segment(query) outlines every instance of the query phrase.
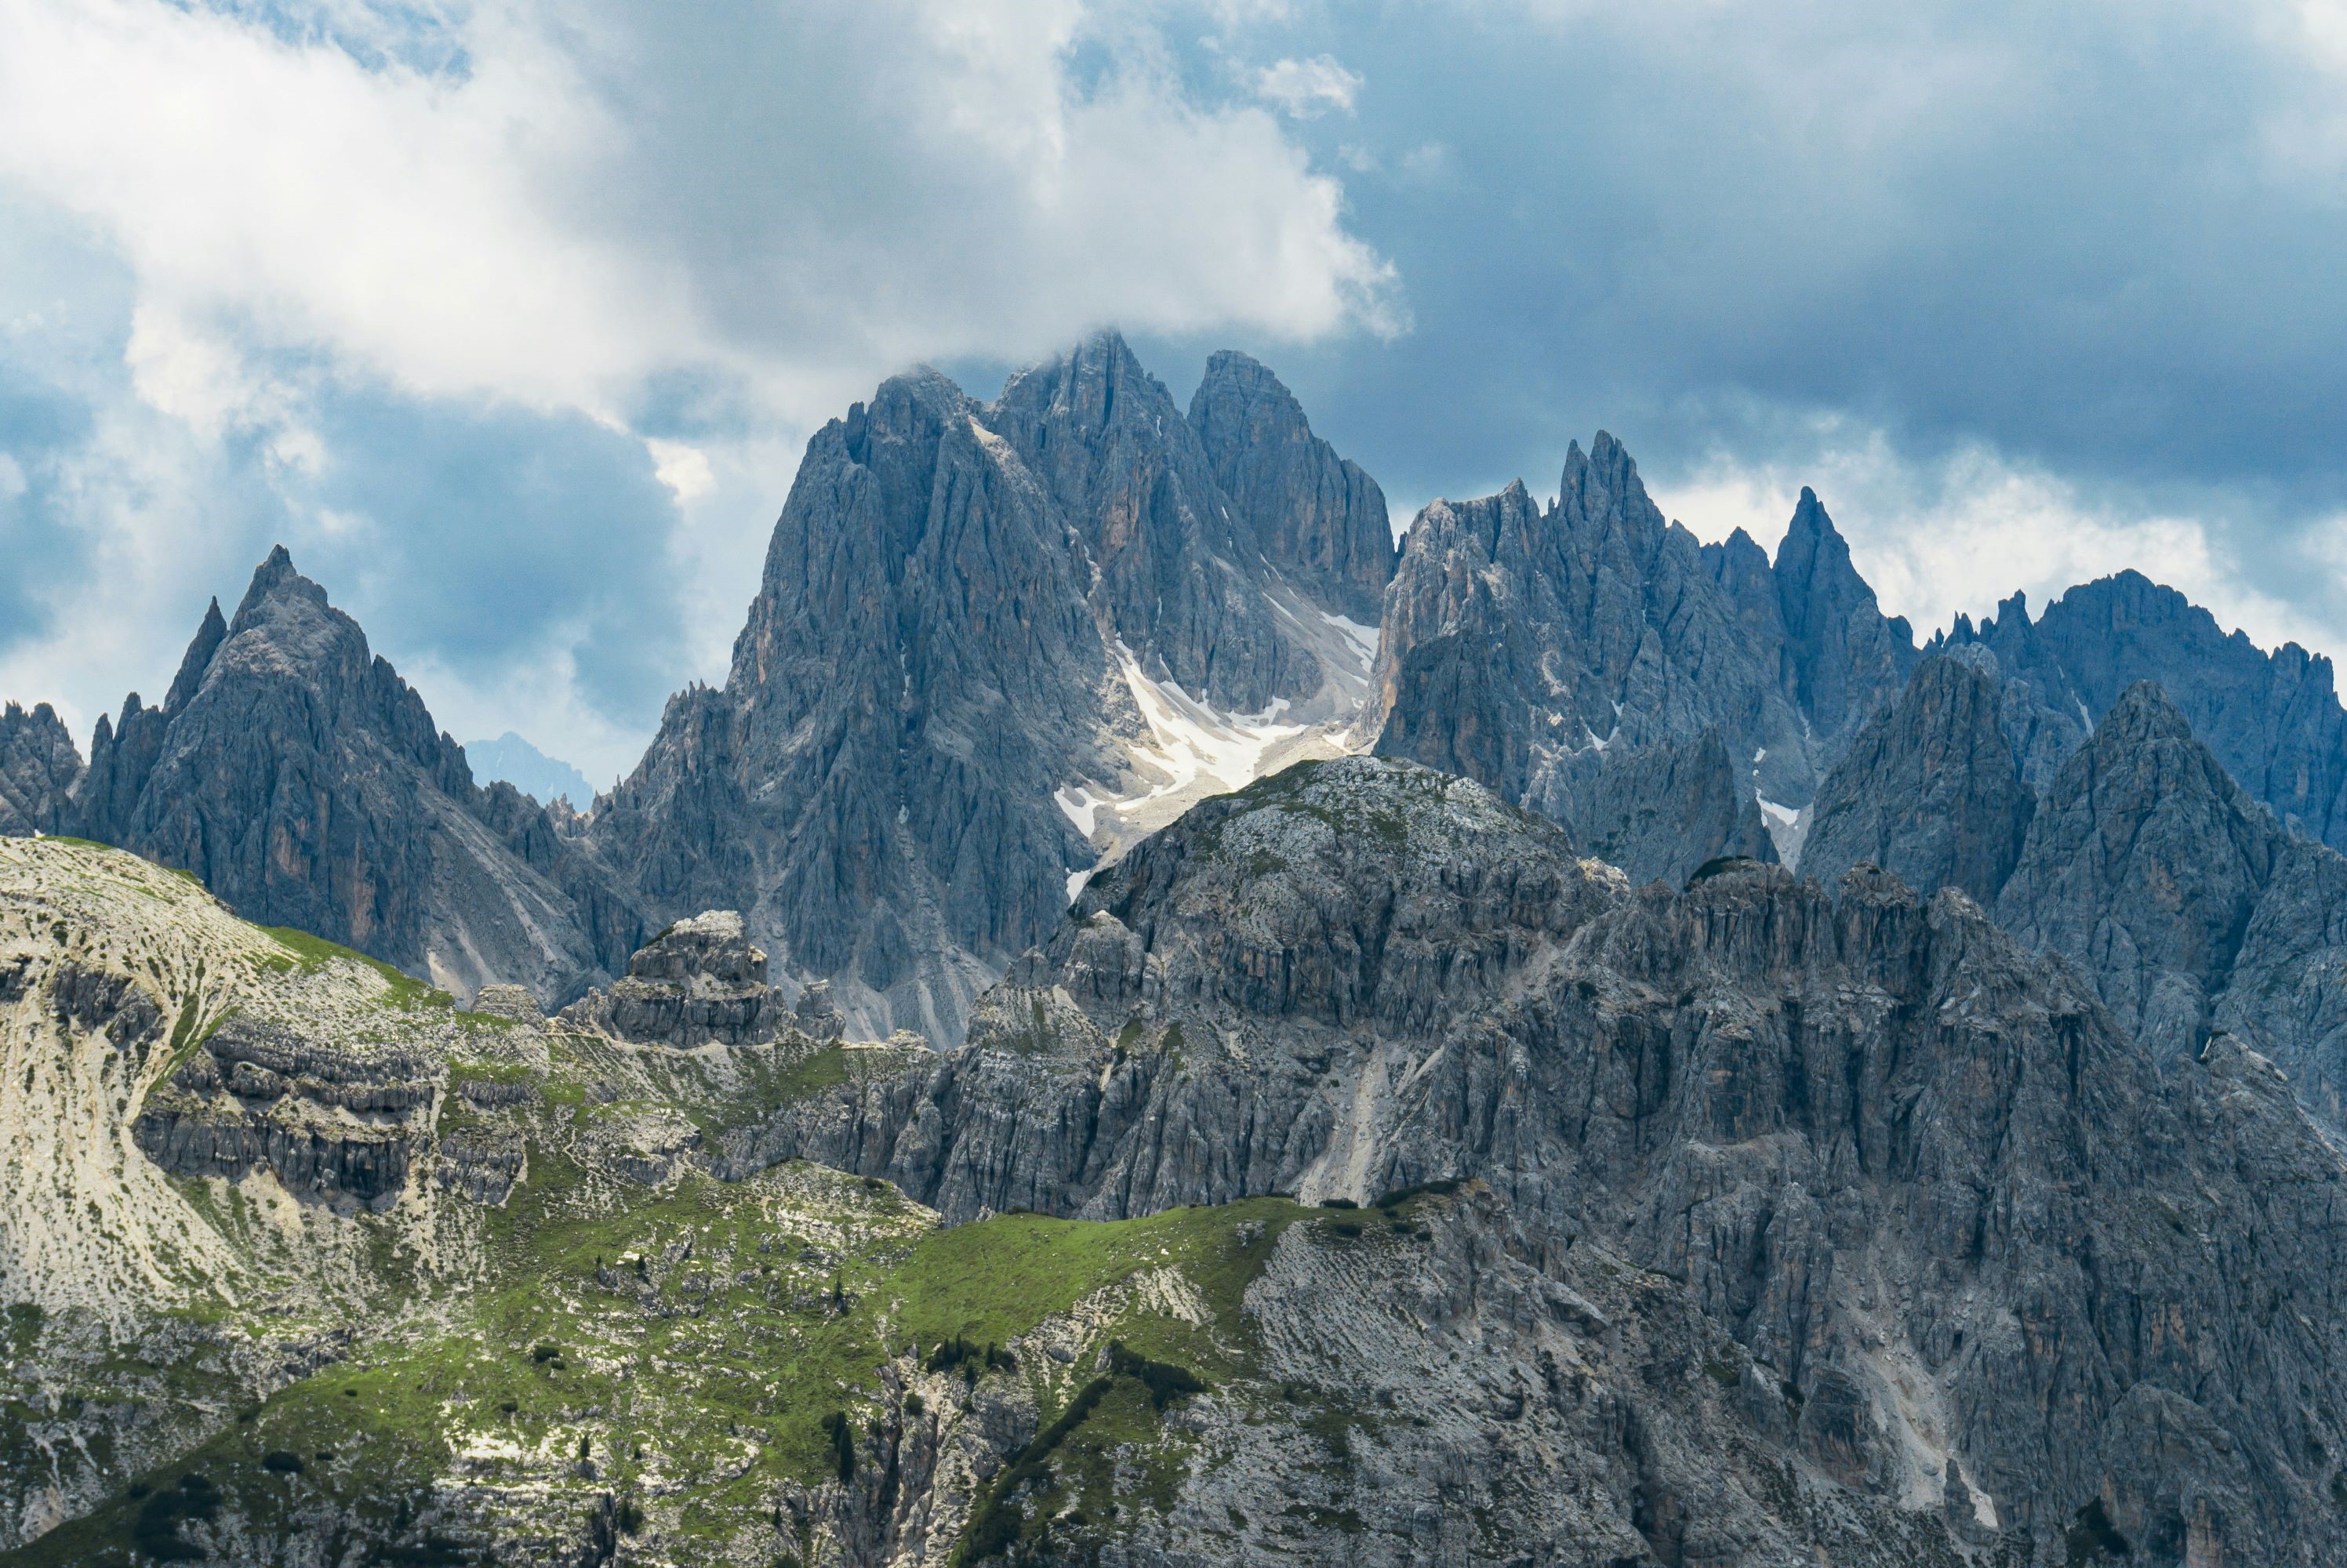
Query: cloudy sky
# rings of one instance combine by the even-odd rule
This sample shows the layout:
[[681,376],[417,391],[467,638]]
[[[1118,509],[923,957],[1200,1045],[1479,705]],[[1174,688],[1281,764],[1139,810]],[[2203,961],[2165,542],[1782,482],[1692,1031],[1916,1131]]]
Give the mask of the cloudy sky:
[[2264,641],[2347,650],[2347,0],[2075,0],[2072,4],[1526,0],[822,0],[659,6],[596,0],[0,0],[0,696],[56,701],[80,734],[130,688],[159,695],[210,594],[232,602],[271,542],[284,541],[464,739],[514,728],[605,782],[632,763],[671,689],[719,676],[806,435],[894,369],[936,361],[989,395],[1005,368],[1114,322],[1184,402],[1208,351],[1244,345],[1283,373],[1324,432],[1378,477],[1399,510],[1523,478],[1552,491],[1567,440],[1608,427],[1634,451],[1667,510],[1708,538],[1744,525],[1773,548],[1801,483],[1818,487],[1889,607],[1928,626],[2133,563]]

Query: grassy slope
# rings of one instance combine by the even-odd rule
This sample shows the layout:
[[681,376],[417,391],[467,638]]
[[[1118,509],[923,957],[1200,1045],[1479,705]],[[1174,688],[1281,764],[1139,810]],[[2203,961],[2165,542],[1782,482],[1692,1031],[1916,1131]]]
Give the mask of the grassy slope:
[[[258,1271],[274,1300],[210,1297],[149,1320],[229,1327],[231,1341],[282,1343],[293,1324],[357,1328],[346,1358],[241,1410],[240,1379],[201,1344],[174,1359],[137,1344],[87,1368],[86,1397],[152,1399],[161,1380],[185,1407],[210,1406],[219,1434],[183,1458],[136,1479],[110,1503],[0,1562],[127,1564],[135,1542],[151,1560],[190,1514],[246,1519],[264,1532],[342,1512],[428,1562],[449,1554],[407,1517],[451,1480],[509,1493],[556,1529],[610,1495],[644,1499],[673,1557],[712,1556],[764,1520],[781,1486],[821,1482],[838,1463],[826,1417],[844,1416],[857,1436],[892,1414],[880,1370],[892,1357],[923,1359],[946,1339],[1006,1345],[1122,1281],[1171,1269],[1204,1310],[1203,1325],[1127,1300],[1093,1334],[1214,1384],[1244,1376],[1248,1340],[1239,1299],[1282,1230],[1305,1211],[1276,1198],[1104,1225],[1014,1214],[949,1230],[884,1184],[799,1166],[727,1184],[690,1170],[664,1187],[640,1187],[597,1161],[598,1140],[661,1115],[710,1135],[853,1075],[892,1069],[897,1052],[840,1047],[726,1054],[641,1051],[456,1012],[444,992],[305,933],[232,926],[251,939],[251,980],[226,1005],[298,1013],[320,984],[363,973],[355,1012],[343,1004],[333,1038],[422,1048],[448,1064],[434,1135],[509,1135],[527,1143],[528,1174],[500,1208],[434,1194],[426,1210],[303,1222],[352,1254],[333,1288],[303,1280],[305,1233],[259,1221],[247,1184],[174,1180],[179,1194]],[[1162,1434],[1162,1413],[1133,1377],[1119,1377],[1051,1446],[1050,1484],[1102,1512],[1113,1450]],[[1086,1378],[1039,1354],[989,1376],[1022,1379],[1044,1424],[1064,1413]],[[529,1088],[526,1105],[477,1107],[458,1090],[467,1081]],[[119,871],[152,901],[150,868],[100,850],[89,869]],[[167,1053],[175,1060],[199,1041],[189,1008]],[[0,1409],[16,1426],[39,1419],[32,1409]],[[10,1317],[12,1343],[40,1329]]]
[[[1145,1270],[1177,1267],[1212,1309],[1210,1329],[1145,1311],[1127,1311],[1114,1331],[1138,1352],[1218,1378],[1240,1372],[1245,1350],[1237,1301],[1281,1229],[1303,1210],[1276,1198],[1103,1225],[1014,1214],[944,1231],[888,1187],[801,1167],[730,1186],[693,1176],[669,1192],[601,1210],[573,1173],[548,1172],[501,1217],[494,1275],[437,1324],[397,1333],[289,1388],[193,1455],[140,1481],[145,1491],[46,1536],[12,1560],[27,1563],[126,1563],[140,1512],[197,1474],[253,1519],[285,1522],[308,1501],[330,1497],[393,1531],[401,1504],[453,1474],[486,1486],[531,1484],[584,1444],[596,1470],[568,1506],[583,1514],[599,1491],[651,1496],[690,1483],[664,1522],[672,1551],[698,1537],[713,1548],[764,1518],[781,1481],[819,1482],[836,1463],[824,1418],[841,1411],[859,1432],[878,1415],[879,1367],[895,1351],[927,1355],[948,1338],[1006,1344],[1097,1292]],[[1054,1456],[1068,1487],[1104,1496],[1112,1449],[1156,1435],[1157,1415],[1139,1384],[1122,1379]],[[301,1474],[268,1470],[271,1453],[299,1457]],[[1067,1401],[1043,1394],[1045,1419]]]

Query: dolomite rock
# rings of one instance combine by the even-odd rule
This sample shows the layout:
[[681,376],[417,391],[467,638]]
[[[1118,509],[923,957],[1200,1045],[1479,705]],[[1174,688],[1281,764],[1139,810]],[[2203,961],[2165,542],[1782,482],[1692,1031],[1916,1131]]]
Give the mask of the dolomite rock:
[[74,817],[69,794],[83,772],[83,762],[69,733],[48,702],[38,703],[28,712],[14,701],[0,709],[0,836],[28,836],[37,833],[67,832]]
[[211,605],[160,708],[147,708],[134,692],[118,715],[100,718],[87,774],[77,784],[73,831],[189,870],[243,914],[261,923],[297,927],[374,955],[465,997],[493,979],[561,997],[622,963],[641,930],[606,874],[555,843],[543,812],[475,788],[460,747],[436,729],[420,699],[280,547],[262,563],[231,620]]
[[2036,802],[2021,775],[2002,725],[2004,689],[1990,674],[1948,659],[1924,660],[1899,700],[1862,728],[1813,803],[1799,868],[1830,886],[1860,862],[1879,866],[1919,890],[1954,886],[1985,907],[1992,907],[2020,856]]
[[1916,657],[1906,622],[1883,617],[1822,507],[1806,488],[1775,563],[1743,532],[1708,547],[1661,516],[1621,444],[1602,431],[1587,453],[1570,447],[1556,504],[1542,509],[1519,483],[1483,501],[1434,503],[1412,524],[1386,604],[1378,674],[1385,717],[1376,750],[1470,777],[1565,825],[1578,841],[1642,880],[1676,880],[1725,853],[1776,859],[1758,806],[1764,800],[1788,815],[1809,803],[1820,779],[1869,715],[1899,691]]
[[[828,979],[849,1031],[871,1039],[909,1028],[943,1045],[958,1041],[978,996],[1059,920],[1076,878],[1126,839],[1122,813],[1068,800],[1142,802],[1161,788],[1186,798],[1227,785],[1194,764],[1195,728],[1160,733],[1143,700],[1230,739],[1246,714],[1254,734],[1350,723],[1368,691],[1365,660],[1327,613],[1358,609],[1358,588],[1380,569],[1362,542],[1383,507],[1372,486],[1311,438],[1276,381],[1226,363],[1204,387],[1196,428],[1112,333],[1012,378],[997,402],[981,405],[934,370],[897,377],[814,436],[772,538],[763,578],[724,685],[678,693],[641,766],[597,806],[588,837],[661,917],[733,907],[790,983]],[[1279,497],[1310,495],[1309,517],[1278,511]],[[1217,473],[1247,491],[1234,501]]]
[[595,991],[563,1011],[559,1018],[565,1026],[608,1034],[616,1039],[689,1049],[711,1042],[736,1045],[774,1040],[777,1026],[798,1017],[767,982],[767,955],[748,941],[739,913],[717,909],[671,925],[630,958],[627,976],[607,989]]
[[2006,723],[2025,776],[2040,792],[2049,787],[2063,764],[2133,683],[2153,680],[2230,776],[2290,829],[2338,849],[2347,849],[2347,715],[2337,696],[2332,661],[2290,642],[2268,654],[2238,630],[2227,635],[2210,614],[2176,591],[2131,570],[2072,588],[2032,621],[2024,596],[2016,593],[1977,626],[1960,614],[1943,646],[1985,650],[2014,689]]
[[1923,901],[1881,871],[1853,871],[1835,896],[1762,866],[1730,866],[1676,894],[1574,859],[1561,831],[1462,781],[1366,759],[1302,768],[1199,808],[1093,883],[1069,925],[988,1000],[962,1052],[818,1095],[730,1142],[738,1166],[801,1154],[889,1177],[952,1216],[1017,1207],[1106,1218],[1274,1190],[1359,1200],[1437,1176],[1483,1180],[1540,1248],[1604,1247],[1684,1288],[1694,1307],[1799,1396],[1785,1444],[1853,1496],[1901,1498],[1942,1527],[1952,1461],[1974,1517],[2017,1562],[2063,1563],[2065,1534],[2096,1500],[2147,1561],[2178,1561],[2188,1538],[2230,1561],[2326,1562],[2333,1503],[2305,1455],[2339,1453],[2347,1400],[2327,1371],[2347,1349],[2332,1302],[2347,1288],[2347,1172],[2264,1059],[2224,1037],[2166,1069],[2058,965],[2030,956],[1952,889]]

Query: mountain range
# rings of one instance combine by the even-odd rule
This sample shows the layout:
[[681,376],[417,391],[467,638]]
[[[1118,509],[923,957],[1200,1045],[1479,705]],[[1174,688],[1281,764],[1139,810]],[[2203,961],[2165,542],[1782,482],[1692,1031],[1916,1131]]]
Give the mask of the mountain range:
[[0,1545],[24,1563],[1466,1563],[2233,1565],[2347,1563],[2347,724],[2324,657],[2263,650],[2131,571],[1919,640],[1881,608],[1819,497],[1804,489],[1774,555],[1742,532],[1710,546],[1664,516],[1610,434],[1568,447],[1556,494],[1432,502],[1395,545],[1383,495],[1253,359],[1216,354],[1185,410],[1107,333],[976,399],[933,370],[892,378],[809,441],[723,684],[677,692],[641,764],[585,810],[490,783],[348,617],[275,550],[230,616],[212,604],[158,707],[131,695],[81,755],[51,707],[0,710],[0,1275],[15,1395],[0,1401]]
[[522,793],[553,806],[558,801],[574,812],[592,804],[595,791],[574,765],[545,753],[519,734],[508,730],[495,739],[463,743],[468,764],[480,778],[491,782],[507,782]]

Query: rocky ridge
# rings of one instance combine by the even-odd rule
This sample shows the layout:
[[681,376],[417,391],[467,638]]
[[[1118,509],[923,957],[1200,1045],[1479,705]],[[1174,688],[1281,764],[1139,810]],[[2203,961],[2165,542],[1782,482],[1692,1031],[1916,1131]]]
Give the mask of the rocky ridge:
[[2155,681],[2229,774],[2289,828],[2337,849],[2347,849],[2347,715],[2336,693],[2332,661],[2291,643],[2265,653],[2242,632],[2223,633],[2211,615],[2176,591],[2130,570],[2071,589],[2032,621],[2024,596],[2016,594],[1976,627],[1963,615],[1934,648],[1987,653],[2011,686],[2006,723],[2026,780],[2042,791],[2105,712],[2137,682]]
[[2106,1528],[2140,1562],[2322,1562],[2339,1527],[2320,1454],[2339,1453],[2337,1300],[2347,1274],[2342,1165],[2267,1060],[2225,1035],[2171,1065],[2127,1036],[2063,967],[2029,954],[1954,890],[1924,900],[1871,868],[1851,873],[1837,895],[1746,862],[1673,894],[1573,858],[1562,833],[1471,784],[1399,764],[1346,761],[1305,767],[1200,807],[1096,880],[1057,939],[991,997],[958,1056],[814,1097],[727,1141],[730,1169],[795,1153],[887,1176],[954,1216],[1016,1205],[1104,1219],[1271,1189],[1358,1202],[1425,1179],[1479,1179],[1553,1247],[1598,1246],[1670,1282],[1785,1385],[1796,1470],[1903,1506],[2023,1563],[2075,1563]]
[[1387,601],[1378,670],[1384,721],[1377,750],[1473,778],[1565,824],[1582,842],[1638,842],[1646,835],[1619,813],[1645,797],[1641,782],[1608,781],[1614,769],[1669,776],[1675,764],[1641,753],[1718,738],[1738,774],[1733,806],[1693,804],[1714,783],[1706,772],[1676,809],[1706,835],[1633,868],[1642,876],[1749,848],[1747,798],[1771,814],[1768,827],[1791,850],[1787,833],[1858,727],[1901,686],[1917,656],[1906,622],[1883,617],[1818,499],[1806,488],[1775,565],[1746,534],[1709,547],[1660,514],[1621,443],[1602,431],[1587,454],[1571,446],[1555,502],[1543,508],[1518,483],[1485,501],[1434,503],[1411,525]]
[[[132,692],[118,715],[100,716],[86,768],[51,715],[36,767],[52,784],[35,827],[125,845],[162,863],[186,868],[253,920],[323,933],[465,996],[488,981],[521,984],[557,1000],[621,964],[641,931],[630,897],[538,806],[507,785],[475,786],[461,748],[436,729],[421,700],[281,547],[261,564],[231,620],[212,602],[160,707],[148,707]],[[26,743],[0,729],[0,773],[23,774]]]
[[[1807,1563],[1829,1541],[1847,1563],[1958,1564],[1943,1519],[1788,1460],[1803,1416],[1778,1375],[1698,1311],[1686,1290],[1592,1237],[1566,1248],[1485,1183],[1440,1184],[1353,1209],[1265,1197],[1100,1225],[1005,1214],[948,1228],[885,1184],[792,1164],[712,1179],[735,1134],[805,1100],[901,1081],[921,1053],[778,1036],[771,1044],[641,1045],[460,1011],[350,954],[243,926],[187,879],[94,845],[0,845],[7,1084],[27,1062],[43,1102],[7,1106],[12,1124],[44,1119],[73,1143],[9,1167],[39,1188],[73,1171],[92,1204],[0,1205],[15,1400],[0,1409],[0,1562],[81,1564],[156,1559],[280,1565],[343,1559],[600,1564],[1118,1560],[1139,1564],[1344,1556],[1371,1563],[1736,1553],[1750,1563]],[[755,983],[724,921],[648,950],[647,975]],[[398,1140],[406,1163],[291,1158],[267,1137],[292,1115],[355,1151]],[[28,1220],[55,1218],[46,1241],[118,1266],[21,1268]],[[248,1149],[154,1132],[162,1118],[263,1134]],[[87,1116],[59,1116],[54,1073],[88,1081]],[[28,1277],[65,1290],[36,1309],[15,1293]]]
[[1802,872],[1829,880],[1859,866],[1884,866],[1919,888],[1961,886],[2026,945],[2062,955],[2089,979],[2120,1026],[2162,1057],[2196,1056],[2215,1032],[2231,1033],[2280,1067],[2321,1124],[2339,1132],[2347,1057],[2339,897],[2347,891],[2347,857],[2286,828],[2232,779],[2156,683],[2130,686],[2038,794],[2029,789],[2009,740],[2012,690],[1975,651],[1926,659],[1902,698],[1869,725],[1820,792]]
[[37,703],[29,712],[12,701],[0,709],[0,836],[25,836],[62,832],[74,818],[69,792],[83,770],[80,756],[67,728],[48,703]]

